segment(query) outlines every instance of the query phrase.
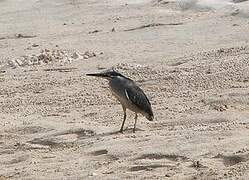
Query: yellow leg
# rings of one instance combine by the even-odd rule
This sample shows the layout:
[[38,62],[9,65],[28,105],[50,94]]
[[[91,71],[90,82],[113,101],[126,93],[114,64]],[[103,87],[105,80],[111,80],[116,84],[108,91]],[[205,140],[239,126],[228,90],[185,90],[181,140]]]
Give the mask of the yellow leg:
[[133,131],[134,134],[136,129],[137,118],[138,116],[136,112],[135,117],[135,121]]
[[125,123],[126,117],[126,109],[123,105],[122,108],[123,106],[124,115],[122,125],[120,131],[122,134],[123,132],[123,128]]

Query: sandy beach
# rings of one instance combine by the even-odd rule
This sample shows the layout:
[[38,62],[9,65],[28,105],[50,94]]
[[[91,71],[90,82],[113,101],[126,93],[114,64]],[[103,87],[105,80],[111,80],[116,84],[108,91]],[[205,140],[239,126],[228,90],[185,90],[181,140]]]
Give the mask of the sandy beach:
[[[87,179],[149,179],[189,180],[198,179],[249,179],[249,1],[237,0],[105,0],[0,0],[0,180],[15,179],[36,180]],[[118,132],[123,119],[123,110],[118,101],[112,96],[106,80],[85,76],[86,73],[99,72],[107,68],[113,68],[135,81],[144,90],[151,102],[155,118],[152,123],[139,114],[136,133],[132,132],[134,120],[134,112],[128,111],[124,134]]]

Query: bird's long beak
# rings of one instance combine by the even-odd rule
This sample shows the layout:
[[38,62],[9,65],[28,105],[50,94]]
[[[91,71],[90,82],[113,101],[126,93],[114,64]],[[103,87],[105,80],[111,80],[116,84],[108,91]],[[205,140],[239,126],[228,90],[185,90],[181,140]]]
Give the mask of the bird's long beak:
[[110,77],[105,73],[90,73],[85,75],[90,76],[92,76],[105,78]]

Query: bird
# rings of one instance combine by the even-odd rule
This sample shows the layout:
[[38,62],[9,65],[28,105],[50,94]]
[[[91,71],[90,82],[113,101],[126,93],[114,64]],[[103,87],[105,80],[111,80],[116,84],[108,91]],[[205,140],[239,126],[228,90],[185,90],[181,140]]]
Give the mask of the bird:
[[85,74],[88,76],[91,76],[103,78],[108,80],[109,82],[109,87],[112,93],[120,103],[122,107],[124,115],[123,117],[123,121],[119,132],[123,133],[123,130],[126,119],[126,110],[128,109],[134,112],[135,114],[135,120],[134,124],[133,133],[135,133],[138,114],[141,114],[146,117],[149,121],[153,121],[154,117],[150,101],[149,100],[144,92],[134,81],[118,72],[113,69],[108,69],[98,73]]

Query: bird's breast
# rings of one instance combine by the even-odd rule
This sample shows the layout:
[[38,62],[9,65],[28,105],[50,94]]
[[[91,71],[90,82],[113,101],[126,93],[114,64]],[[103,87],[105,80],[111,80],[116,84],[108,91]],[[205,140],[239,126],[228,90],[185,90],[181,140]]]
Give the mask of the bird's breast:
[[126,82],[122,82],[122,79],[115,79],[111,81],[110,80],[109,85],[113,95],[118,99],[116,100],[119,100],[123,105],[128,103],[128,100],[125,94],[125,88],[126,90],[125,83]]
[[114,95],[116,99],[120,102],[122,106],[127,108],[128,109],[129,109],[134,112],[140,112],[141,110],[134,104],[132,102],[129,98],[126,90],[128,87],[126,83],[127,82],[123,82],[119,80],[115,80],[117,81],[110,81],[109,84],[111,90],[113,95]]

